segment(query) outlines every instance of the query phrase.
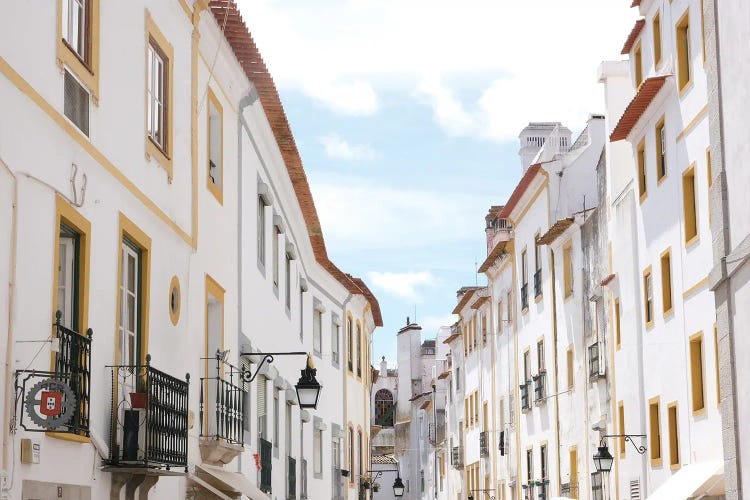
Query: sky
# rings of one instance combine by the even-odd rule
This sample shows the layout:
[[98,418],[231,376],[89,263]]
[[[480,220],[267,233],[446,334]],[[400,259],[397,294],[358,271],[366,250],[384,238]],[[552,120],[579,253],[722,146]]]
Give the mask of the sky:
[[490,206],[505,203],[522,174],[518,151],[518,134],[529,121],[561,121],[577,135],[590,113],[604,113],[602,86],[596,80],[600,61],[621,59],[620,51],[638,15],[627,0],[238,0],[241,12],[278,87],[309,180],[330,258],[344,271],[364,279],[379,300],[385,325],[374,333],[372,360],[376,367],[383,355],[393,367],[396,359],[396,333],[408,316],[422,326],[423,339],[434,338],[440,326],[452,324],[457,291],[461,286],[487,283],[474,269],[486,256],[484,218]]

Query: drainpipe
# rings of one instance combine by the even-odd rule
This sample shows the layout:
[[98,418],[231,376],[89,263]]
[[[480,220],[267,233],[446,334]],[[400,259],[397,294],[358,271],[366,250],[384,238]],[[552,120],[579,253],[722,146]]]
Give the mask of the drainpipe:
[[550,248],[550,265],[551,269],[550,274],[551,285],[552,307],[553,341],[553,353],[554,365],[553,365],[555,380],[555,429],[556,443],[555,445],[557,457],[557,488],[556,490],[559,494],[561,485],[561,466],[560,443],[559,397],[560,392],[559,388],[558,353],[558,335],[556,305],[555,276],[555,264],[554,253]]
[[[8,319],[4,378],[5,386],[5,401],[2,424],[3,426],[2,469],[7,471],[9,467],[8,452],[11,438],[10,429],[11,407],[15,405],[12,374],[13,354],[14,301],[16,277],[17,230],[18,181],[15,173],[1,160],[0,163],[13,179],[13,190],[10,245],[9,268],[9,282]],[[4,493],[0,491],[0,497]]]

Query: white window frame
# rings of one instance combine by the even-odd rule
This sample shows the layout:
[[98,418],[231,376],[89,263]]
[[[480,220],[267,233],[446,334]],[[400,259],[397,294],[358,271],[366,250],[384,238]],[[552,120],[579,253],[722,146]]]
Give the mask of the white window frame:
[[160,148],[165,151],[167,146],[166,141],[166,99],[167,93],[166,72],[167,62],[156,45],[149,42],[147,67],[148,73],[147,77],[148,85],[148,107],[147,111],[148,117],[148,134],[152,141]]
[[88,0],[63,0],[63,13],[65,18],[62,24],[62,36],[67,44],[84,62],[87,61],[88,31],[87,14],[88,16]]
[[[137,358],[138,344],[138,319],[140,303],[139,289],[140,260],[141,256],[138,251],[125,241],[121,241],[121,260],[120,295],[120,315],[119,334],[120,338],[119,353],[119,365],[136,365],[140,362]],[[128,281],[128,260],[133,258],[134,270],[132,283]],[[132,328],[126,327],[132,321],[127,306],[129,298],[133,300],[133,309]],[[132,284],[132,291],[128,288]]]

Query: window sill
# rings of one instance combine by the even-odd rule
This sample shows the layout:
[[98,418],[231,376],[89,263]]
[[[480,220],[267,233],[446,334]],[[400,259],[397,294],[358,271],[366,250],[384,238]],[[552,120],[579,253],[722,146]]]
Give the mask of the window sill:
[[542,301],[543,299],[543,294],[539,294],[539,295],[535,297],[535,303],[538,303]]
[[663,318],[666,320],[674,316],[674,311],[673,307],[670,307],[669,309],[663,312]]
[[[666,172],[663,176],[657,178],[657,186],[659,186],[667,179],[668,175]],[[658,177],[658,172],[657,175]]]
[[706,415],[707,411],[707,409],[704,405],[704,407],[698,410],[693,410],[692,412],[692,416],[694,417],[698,417]]
[[76,434],[61,432],[53,432],[45,432],[45,436],[65,441],[80,443],[84,444],[86,443],[90,443],[91,441],[90,437],[88,437]]
[[639,199],[639,203],[642,204],[643,204],[646,199],[649,193],[645,192],[641,194],[640,193]]
[[162,148],[154,142],[152,138],[146,133],[146,158],[149,160],[153,159],[163,168],[164,168],[168,175],[168,182],[171,183],[173,179],[173,164],[172,160]]
[[644,323],[647,330],[652,329],[654,325],[654,321],[653,320],[649,322]]
[[[66,41],[61,38],[58,40],[57,63],[62,70],[66,65],[84,85],[88,89],[91,94],[94,105],[99,106],[99,80],[98,75],[93,66],[84,62],[76,52],[70,47]],[[92,57],[98,57],[97,51],[93,46],[92,40]]]
[[[690,91],[694,87],[692,79],[690,80],[689,80],[683,85],[679,88],[679,97],[681,101]],[[678,84],[679,86],[679,81]]]
[[207,181],[207,189],[211,192],[218,202],[219,204],[223,206],[223,190],[216,185],[216,184],[211,181],[210,176]]
[[692,249],[690,248],[697,244],[696,243],[700,241],[700,237],[698,233],[696,235],[692,237],[685,242],[685,246],[686,250]]
[[574,298],[574,294],[573,292],[569,292],[571,293],[565,295],[564,299],[564,303],[566,303],[570,301],[570,300]]
[[670,464],[670,470],[673,471],[679,470],[681,468],[681,464],[677,463],[678,464]]
[[652,468],[660,468],[663,466],[663,462],[661,458],[655,459],[651,458],[653,459],[650,459],[650,464]]

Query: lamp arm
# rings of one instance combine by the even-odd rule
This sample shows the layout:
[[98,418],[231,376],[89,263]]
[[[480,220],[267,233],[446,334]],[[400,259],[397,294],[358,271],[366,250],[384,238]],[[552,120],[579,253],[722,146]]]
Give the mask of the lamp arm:
[[633,435],[625,434],[619,434],[617,435],[605,435],[601,438],[600,442],[600,446],[606,446],[606,438],[624,438],[624,441],[631,443],[638,453],[642,455],[646,452],[647,448],[642,445],[638,445],[633,441],[633,437],[644,438],[648,437],[644,434]]
[[305,355],[309,354],[305,352],[284,352],[264,353],[260,352],[256,353],[248,352],[242,352],[239,356],[262,356],[257,368],[254,373],[250,370],[246,371],[242,370],[242,379],[246,382],[250,383],[254,381],[263,366],[266,362],[270,364],[274,362],[274,356],[292,356]]

